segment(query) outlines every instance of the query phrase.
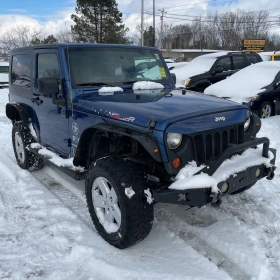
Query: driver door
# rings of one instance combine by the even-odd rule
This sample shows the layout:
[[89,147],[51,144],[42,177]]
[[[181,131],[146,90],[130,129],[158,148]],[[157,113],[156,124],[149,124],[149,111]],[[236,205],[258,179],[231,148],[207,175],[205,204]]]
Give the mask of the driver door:
[[41,144],[51,150],[61,155],[66,156],[70,154],[69,139],[70,139],[69,132],[69,119],[66,113],[66,105],[58,105],[53,103],[53,96],[41,94],[38,90],[38,86],[37,79],[44,77],[54,77],[58,79],[59,85],[59,92],[58,97],[65,98],[66,94],[62,85],[62,72],[57,49],[49,49],[47,50],[41,50],[35,51],[34,84],[33,99],[35,112],[39,123],[40,139]]

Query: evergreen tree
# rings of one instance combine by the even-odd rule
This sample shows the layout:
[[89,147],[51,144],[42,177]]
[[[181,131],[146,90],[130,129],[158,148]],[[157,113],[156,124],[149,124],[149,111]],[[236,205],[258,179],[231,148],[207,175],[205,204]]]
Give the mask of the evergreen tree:
[[52,35],[49,35],[49,36],[43,39],[37,38],[39,37],[34,37],[30,43],[31,45],[35,45],[50,44],[54,44],[58,43],[57,39]]
[[108,43],[127,43],[127,38],[126,40],[125,35],[128,30],[122,22],[122,13],[118,11],[118,6],[115,0],[77,0],[76,15],[72,14],[71,18],[75,24],[70,28],[75,35],[77,42]]
[[143,35],[144,37],[144,44],[145,46],[149,46],[154,47],[155,45],[154,30],[152,26],[149,26],[149,28],[145,30]]

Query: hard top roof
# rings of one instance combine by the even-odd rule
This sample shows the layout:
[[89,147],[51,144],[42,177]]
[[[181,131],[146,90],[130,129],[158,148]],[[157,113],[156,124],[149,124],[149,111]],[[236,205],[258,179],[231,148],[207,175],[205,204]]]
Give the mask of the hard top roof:
[[68,44],[64,43],[59,43],[61,44],[53,44],[39,45],[24,47],[13,49],[12,52],[29,51],[37,49],[41,49],[60,48],[68,48],[66,47],[73,48],[90,47],[99,48],[120,48],[135,49],[139,49],[139,48],[143,49],[158,50],[157,48],[151,47],[131,45],[119,44],[107,44],[87,43],[72,43]]

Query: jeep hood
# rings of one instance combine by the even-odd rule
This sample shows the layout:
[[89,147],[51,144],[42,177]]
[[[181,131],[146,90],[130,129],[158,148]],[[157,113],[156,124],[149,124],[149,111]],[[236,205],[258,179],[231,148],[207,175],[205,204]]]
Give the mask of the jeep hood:
[[236,112],[232,116],[227,113],[227,120],[223,122],[223,125],[232,124],[237,120],[233,118],[238,113],[244,122],[248,113],[248,108],[233,102],[222,99],[188,91],[183,95],[181,90],[174,90],[172,91],[163,91],[161,95],[151,98],[155,92],[150,91],[150,96],[146,91],[144,95],[131,92],[120,93],[107,96],[98,96],[98,94],[82,94],[77,96],[73,101],[74,110],[82,111],[102,117],[132,124],[143,127],[148,127],[150,119],[154,119],[156,122],[154,129],[163,131],[171,124],[188,119],[214,114],[213,117],[222,117],[224,112],[232,111]]

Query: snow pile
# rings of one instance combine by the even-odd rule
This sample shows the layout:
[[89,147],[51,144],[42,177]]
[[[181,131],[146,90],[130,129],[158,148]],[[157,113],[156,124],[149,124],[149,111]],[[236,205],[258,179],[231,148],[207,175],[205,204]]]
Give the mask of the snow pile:
[[212,53],[210,54],[202,55],[193,59],[193,60],[183,67],[177,68],[170,70],[170,72],[175,74],[177,83],[180,84],[184,85],[186,80],[190,78],[195,75],[202,74],[210,70],[210,69],[216,61],[218,56],[219,57],[225,55],[229,52],[222,52]]
[[133,84],[133,90],[143,90],[160,89],[164,89],[164,86],[162,84],[148,81],[140,81]]
[[147,198],[147,202],[150,204],[153,203],[153,199],[154,200],[151,193],[149,188],[145,190],[144,189],[144,193]]
[[204,94],[210,95],[214,95],[218,97],[229,97],[230,100],[240,103],[250,101],[250,97],[253,97],[266,90],[262,87],[265,87],[272,83],[276,76],[280,70],[280,62],[276,61],[271,61],[269,62],[262,62],[255,64],[249,66],[239,71],[233,75],[224,80],[214,84],[205,89]]
[[132,188],[133,187],[127,187],[126,189],[125,187],[125,192],[126,196],[130,199],[132,197],[134,197],[132,196],[136,193],[135,192]]
[[61,167],[65,167],[70,169],[74,171],[78,171],[82,172],[84,171],[84,167],[77,167],[73,165],[73,158],[71,158],[65,159],[60,157],[56,154],[49,150],[43,147],[38,143],[31,143],[31,148],[38,149],[38,153],[44,157],[45,157],[50,161],[57,166]]
[[217,193],[219,191],[217,185],[221,182],[227,180],[230,176],[243,171],[250,167],[259,165],[264,164],[268,167],[271,166],[270,162],[273,158],[273,154],[269,151],[269,158],[262,157],[262,148],[255,149],[251,148],[245,151],[240,155],[235,155],[223,162],[217,171],[211,176],[204,173],[193,175],[203,169],[206,166],[201,166],[197,167],[196,162],[191,162],[179,171],[176,177],[176,181],[169,186],[170,189],[182,190],[191,189],[195,189],[202,188],[211,187],[213,192]]
[[123,89],[120,87],[101,87],[98,91],[99,95],[111,95],[115,93],[116,92],[123,92]]

